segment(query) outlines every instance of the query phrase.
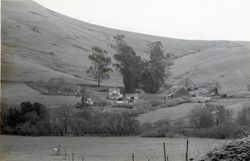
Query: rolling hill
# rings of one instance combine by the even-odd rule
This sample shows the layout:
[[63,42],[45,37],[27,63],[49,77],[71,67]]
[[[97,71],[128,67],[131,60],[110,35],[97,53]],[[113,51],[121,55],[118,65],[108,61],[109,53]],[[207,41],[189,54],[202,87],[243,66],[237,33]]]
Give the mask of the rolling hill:
[[[74,83],[84,83],[93,84],[95,82],[88,78],[85,72],[90,64],[88,57],[91,52],[91,47],[96,45],[108,51],[110,56],[114,55],[114,51],[110,46],[115,44],[113,36],[120,34],[124,35],[127,42],[135,50],[137,54],[145,58],[149,56],[147,44],[153,41],[162,41],[166,53],[171,53],[175,55],[174,64],[170,68],[172,75],[166,82],[170,82],[174,84],[187,77],[191,78],[196,83],[218,81],[221,85],[223,93],[244,93],[248,92],[247,85],[250,84],[250,42],[224,41],[215,41],[185,40],[161,37],[118,30],[89,24],[63,15],[47,9],[32,1],[2,1],[2,11],[1,15],[2,21],[2,30],[1,34],[2,46],[1,79],[2,83],[7,82],[17,82],[47,80],[54,78],[64,78],[67,82]],[[104,82],[105,85],[118,86],[122,85],[121,75],[116,70],[112,75],[110,80]],[[5,88],[1,90],[9,90]]]

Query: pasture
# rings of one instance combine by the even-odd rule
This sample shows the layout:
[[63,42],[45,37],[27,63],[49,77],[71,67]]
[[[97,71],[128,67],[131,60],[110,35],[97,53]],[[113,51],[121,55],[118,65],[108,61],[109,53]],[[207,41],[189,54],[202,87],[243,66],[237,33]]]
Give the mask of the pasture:
[[[171,120],[175,120],[188,118],[190,113],[192,109],[200,107],[204,107],[204,104],[200,103],[185,103],[183,104],[171,107],[167,107],[154,110],[150,111],[146,113],[141,114],[138,118],[142,123],[149,122],[156,122],[168,118]],[[228,110],[232,113],[233,118],[236,118],[239,111],[243,109],[244,107],[248,107],[250,105],[250,101],[249,98],[235,98],[231,99],[222,99],[214,100],[211,102],[209,103],[213,104],[222,105]]]
[[5,82],[1,84],[1,98],[2,102],[5,102],[9,104],[18,105],[22,102],[26,101],[35,102],[39,102],[49,106],[68,105],[71,106],[76,104],[81,99],[74,96],[53,95],[44,95],[39,92],[38,91],[31,88],[24,83],[11,83]]
[[[149,159],[152,161],[163,161],[163,150],[162,143],[166,142],[166,153],[169,158],[169,161],[185,161],[185,148],[186,138],[155,138],[129,137],[35,137],[13,136],[1,136],[0,156],[6,161],[24,161],[28,160],[35,161],[56,161],[65,160],[64,152],[64,148],[67,147],[67,156],[66,160],[71,161],[72,159],[72,154],[74,151],[74,161],[82,161],[82,157],[84,157],[84,161],[130,161],[133,152],[135,156],[135,161],[145,161]],[[195,158],[203,155],[207,152],[215,147],[225,143],[227,140],[204,139],[196,138],[189,138],[190,143],[189,146],[189,156]],[[60,144],[62,150],[60,156],[56,156],[56,152],[52,149]]]

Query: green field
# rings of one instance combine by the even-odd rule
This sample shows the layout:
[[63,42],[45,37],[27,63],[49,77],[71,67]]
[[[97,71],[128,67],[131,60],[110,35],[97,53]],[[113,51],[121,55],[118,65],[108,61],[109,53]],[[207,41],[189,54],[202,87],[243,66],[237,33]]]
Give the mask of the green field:
[[[149,159],[152,161],[163,161],[163,156],[162,143],[166,141],[166,151],[170,161],[184,161],[185,155],[185,145],[186,139],[182,138],[152,138],[130,137],[33,137],[11,136],[1,136],[1,145],[0,149],[1,153],[1,159],[5,159],[5,161],[58,161],[65,159],[64,155],[56,156],[53,148],[60,144],[64,154],[64,147],[67,147],[67,160],[69,161],[73,160],[71,155],[74,151],[74,161],[80,161],[83,156],[85,161],[131,161],[131,154],[134,153],[136,161],[145,161]],[[203,155],[214,147],[222,144],[226,142],[226,140],[205,139],[190,138],[189,155],[191,157],[198,157]]]

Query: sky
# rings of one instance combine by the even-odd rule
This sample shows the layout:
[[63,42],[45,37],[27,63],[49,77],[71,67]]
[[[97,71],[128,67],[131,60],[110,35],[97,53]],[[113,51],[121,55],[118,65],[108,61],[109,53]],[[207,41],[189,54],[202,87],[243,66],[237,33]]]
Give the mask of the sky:
[[209,40],[239,40],[250,41],[250,0],[34,0],[43,6],[50,9],[68,16],[87,22],[94,24],[117,29],[167,37],[186,39]]

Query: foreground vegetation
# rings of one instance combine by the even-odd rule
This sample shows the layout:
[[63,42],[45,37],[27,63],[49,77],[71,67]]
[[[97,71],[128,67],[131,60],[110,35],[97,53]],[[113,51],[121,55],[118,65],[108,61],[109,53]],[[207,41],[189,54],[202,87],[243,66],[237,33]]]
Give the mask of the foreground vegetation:
[[[135,160],[147,160],[162,161],[164,160],[163,156],[162,143],[166,141],[166,150],[170,161],[185,161],[185,148],[186,138],[146,138],[134,136],[124,137],[91,137],[87,136],[81,137],[73,137],[69,136],[65,137],[55,137],[51,136],[47,137],[28,137],[4,135],[0,137],[2,139],[0,151],[1,159],[7,161],[24,161],[28,160],[37,161],[56,161],[65,159],[64,153],[65,147],[67,151],[67,161],[72,161],[72,154],[74,151],[74,161],[81,161],[84,156],[84,160],[95,161],[122,161],[131,160],[131,153],[135,153]],[[197,158],[204,155],[211,149],[227,142],[227,140],[210,139],[200,138],[189,138],[190,143],[189,150],[189,154],[190,158]],[[61,156],[54,155],[57,153],[52,148],[57,147],[61,144]],[[196,151],[198,147],[200,151]]]
[[249,153],[250,145],[250,138],[246,138],[242,139],[236,140],[230,142],[226,144],[221,147],[218,147],[211,151],[206,154],[200,161],[220,160],[235,161],[235,160],[244,161],[250,160],[250,151]]
[[23,102],[18,106],[12,106],[2,105],[1,118],[1,132],[4,134],[27,135],[37,136],[48,135],[64,136],[65,135],[84,136],[88,135],[95,136],[117,136],[140,135],[146,137],[171,137],[190,136],[214,138],[220,138],[224,139],[229,138],[238,138],[246,136],[249,134],[250,126],[250,108],[244,107],[238,114],[237,118],[233,120],[231,113],[222,106],[213,106],[207,103],[204,107],[194,108],[189,115],[189,121],[185,123],[182,119],[176,120],[169,120],[168,118],[152,123],[147,123],[141,124],[137,119],[138,113],[125,111],[123,112],[119,111],[115,112],[102,112],[99,110],[91,108],[83,108],[77,109],[73,107],[63,106],[56,108],[47,108],[44,104],[38,103]]

